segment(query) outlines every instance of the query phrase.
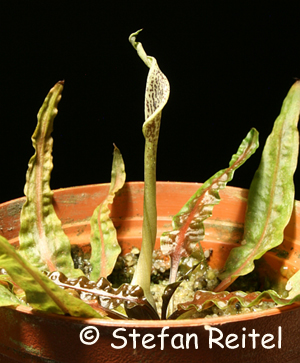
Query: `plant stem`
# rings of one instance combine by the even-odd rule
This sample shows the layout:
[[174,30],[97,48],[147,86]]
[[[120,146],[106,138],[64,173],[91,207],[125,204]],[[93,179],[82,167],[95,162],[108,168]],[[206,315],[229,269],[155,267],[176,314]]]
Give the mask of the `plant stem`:
[[[150,288],[152,265],[152,255],[156,239],[157,227],[156,193],[156,166],[157,144],[158,136],[156,141],[156,142],[151,141],[145,136],[144,174],[144,205],[143,210],[144,214],[143,218],[142,243],[141,251],[136,270],[131,284],[141,286],[147,299],[153,307],[155,307],[155,303],[151,293]],[[157,136],[159,131],[160,122],[156,122],[156,130]]]

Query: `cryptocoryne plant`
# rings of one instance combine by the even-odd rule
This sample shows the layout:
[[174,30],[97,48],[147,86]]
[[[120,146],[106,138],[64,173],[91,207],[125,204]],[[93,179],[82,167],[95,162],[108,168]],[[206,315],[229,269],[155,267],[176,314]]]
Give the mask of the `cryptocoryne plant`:
[[[129,37],[130,42],[149,69],[145,98],[145,121],[142,128],[145,139],[144,168],[144,204],[141,251],[131,283],[124,283],[114,288],[108,280],[113,271],[121,249],[118,243],[117,233],[110,216],[110,208],[115,196],[125,183],[125,169],[122,156],[118,148],[114,147],[110,189],[107,196],[95,210],[90,220],[91,226],[91,271],[88,277],[79,269],[74,268],[70,242],[63,230],[52,203],[53,193],[50,188],[50,178],[52,167],[52,136],[53,124],[65,82],[58,82],[49,92],[38,114],[38,122],[32,140],[35,152],[29,162],[24,191],[26,196],[26,201],[22,208],[19,238],[19,248],[15,249],[4,237],[0,237],[0,306],[17,306],[25,303],[34,309],[54,313],[87,318],[146,319],[185,319],[213,305],[223,309],[236,300],[244,307],[250,307],[264,300],[273,300],[278,306],[287,305],[300,300],[300,271],[288,280],[284,293],[268,290],[260,292],[234,291],[231,286],[238,277],[247,275],[254,270],[254,261],[259,259],[268,251],[280,245],[283,240],[283,231],[289,221],[294,204],[294,189],[293,176],[297,165],[299,140],[297,127],[300,109],[300,81],[296,81],[285,98],[281,111],[265,144],[260,164],[250,187],[243,239],[237,248],[233,248],[219,276],[220,282],[214,291],[196,290],[193,300],[180,303],[174,308],[172,297],[182,281],[194,274],[199,265],[205,266],[205,258],[201,243],[205,234],[203,221],[211,216],[214,206],[220,202],[219,192],[232,180],[234,173],[258,148],[258,132],[254,128],[250,130],[229,162],[229,166],[219,171],[206,181],[173,218],[173,229],[161,235],[161,251],[170,257],[170,270],[169,283],[162,296],[162,309],[159,315],[150,289],[152,258],[157,231],[156,192],[156,155],[162,111],[169,97],[169,82],[158,66],[156,59],[147,55],[140,42],[135,41],[139,31]],[[191,255],[196,263],[180,278],[178,272],[183,260]],[[74,290],[94,298],[87,301],[73,296]]]

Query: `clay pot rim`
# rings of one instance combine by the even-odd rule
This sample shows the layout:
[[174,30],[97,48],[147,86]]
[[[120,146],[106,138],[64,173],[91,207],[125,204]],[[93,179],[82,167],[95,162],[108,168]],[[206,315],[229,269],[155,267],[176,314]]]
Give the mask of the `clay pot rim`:
[[[228,316],[222,316],[215,318],[183,319],[185,320],[142,320],[104,319],[91,318],[69,317],[62,315],[33,310],[26,306],[17,306],[14,310],[24,314],[48,319],[53,319],[57,321],[62,320],[67,323],[78,323],[86,325],[92,325],[102,327],[119,327],[121,326],[125,328],[161,328],[167,326],[171,328],[176,327],[207,326],[224,325],[222,324],[234,323],[258,319],[265,317],[269,317],[295,310],[300,308],[299,304],[294,304],[278,308],[274,308],[257,312],[246,313]],[[2,307],[6,309],[14,309],[9,307]]]
[[[110,183],[94,183],[96,184],[78,185],[80,186],[64,187],[52,190],[52,192],[57,195],[64,192],[65,191],[69,191],[73,189],[80,190],[80,189],[84,190],[91,189],[91,190],[98,186],[107,186],[109,189]],[[171,181],[157,181],[157,184],[166,184],[189,185],[199,185],[199,187],[204,183],[198,182],[193,182]],[[21,196],[2,203],[0,203],[0,206],[4,206],[3,207],[12,202],[19,202],[26,199],[26,196]],[[232,186],[227,185],[225,190],[240,190],[248,193],[248,189]],[[128,181],[124,183],[127,185],[139,185],[144,184],[144,181]],[[300,206],[300,201],[295,201],[297,205],[298,202]]]

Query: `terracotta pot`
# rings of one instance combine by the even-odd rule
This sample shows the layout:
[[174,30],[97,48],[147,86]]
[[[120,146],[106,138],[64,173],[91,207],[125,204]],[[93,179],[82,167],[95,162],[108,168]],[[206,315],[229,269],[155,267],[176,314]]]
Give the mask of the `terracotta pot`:
[[[223,318],[186,320],[178,321],[128,321],[92,319],[88,320],[47,314],[40,312],[32,312],[29,308],[21,307],[14,309],[4,307],[0,308],[0,360],[6,362],[42,362],[170,362],[175,359],[181,362],[253,362],[257,361],[272,362],[300,362],[300,310],[298,304],[289,307],[274,309],[258,313],[244,314]],[[214,210],[213,216],[206,223],[206,237],[203,244],[204,249],[213,248],[213,255],[210,263],[215,267],[221,267],[230,250],[241,240],[247,197],[247,190],[228,187],[221,193],[222,201]],[[94,209],[106,195],[109,185],[103,184],[56,190],[54,194],[55,208],[72,243],[81,245],[89,250],[89,219]],[[141,246],[141,236],[143,193],[143,182],[128,183],[116,198],[112,211],[112,215],[124,253],[130,250],[132,245]],[[198,183],[185,183],[157,182],[158,225],[158,237],[161,232],[170,228],[171,218],[199,187]],[[285,253],[268,252],[266,259],[271,268],[292,272],[300,268],[300,206],[297,202],[292,217],[285,233],[285,241],[279,249]],[[18,245],[19,219],[20,210],[25,198],[21,198],[0,205],[0,232],[14,245]],[[99,340],[93,345],[84,345],[80,339],[80,331],[89,326],[96,328],[100,334]],[[215,340],[222,333],[224,338],[219,341],[225,348],[212,341],[212,348],[208,347],[210,333]],[[272,349],[267,349],[262,346],[261,338],[266,334],[273,334],[274,340],[267,342],[271,336],[265,336],[263,342],[267,346],[275,345]],[[247,335],[253,331],[261,336],[256,338],[256,348],[253,347],[253,339]],[[132,346],[134,329],[136,334],[136,347]],[[215,327],[214,331],[207,330],[207,326]],[[190,345],[187,349],[187,337],[190,337]],[[159,337],[163,332],[170,336]],[[230,349],[228,345],[232,347],[239,344],[238,348]],[[234,336],[229,334],[236,334],[237,340],[233,342]],[[244,333],[245,348],[242,347]]]

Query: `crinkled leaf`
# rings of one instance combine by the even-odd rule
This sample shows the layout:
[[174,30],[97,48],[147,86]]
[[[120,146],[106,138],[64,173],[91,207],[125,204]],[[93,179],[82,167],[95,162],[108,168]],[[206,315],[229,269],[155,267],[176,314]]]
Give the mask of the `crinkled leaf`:
[[52,159],[52,152],[53,140],[51,136],[53,128],[53,121],[58,112],[57,107],[63,88],[63,82],[58,82],[49,92],[38,114],[38,123],[32,138],[32,142],[35,152],[29,161],[24,192],[27,198],[21,212],[20,232],[19,236],[20,244],[20,251],[25,258],[33,265],[39,269],[52,271],[59,270],[70,276],[78,276],[83,273],[79,270],[74,269],[69,240],[62,228],[61,223],[56,214],[52,202],[53,193],[50,188],[50,177],[53,166]]
[[121,251],[121,249],[118,243],[116,230],[109,216],[110,214],[109,204],[112,204],[116,193],[122,188],[125,182],[125,177],[126,177],[124,164],[122,156],[118,148],[115,145],[113,160],[111,178],[111,182],[109,192],[106,198],[95,210],[91,219],[91,243],[92,253],[90,261],[93,269],[90,276],[92,280],[96,281],[101,277],[106,277],[111,274],[116,262],[117,258]]
[[144,172],[144,208],[141,252],[138,263],[132,282],[132,284],[141,286],[147,298],[154,307],[155,305],[150,289],[152,254],[156,240],[157,226],[156,195],[156,164],[157,148],[160,126],[162,111],[169,97],[170,88],[168,80],[161,71],[154,57],[147,56],[141,43],[136,41],[136,37],[140,31],[130,35],[129,40],[137,52],[140,57],[149,68],[146,87],[145,100],[145,121],[142,128],[145,139]]
[[239,276],[247,274],[254,269],[254,260],[258,259],[266,252],[282,243],[284,230],[290,218],[294,204],[294,189],[293,176],[297,164],[299,144],[299,138],[297,126],[300,112],[300,81],[297,81],[291,88],[283,103],[280,115],[275,121],[273,129],[266,142],[263,152],[261,162],[252,182],[250,187],[248,199],[248,205],[246,214],[243,240],[240,247],[232,249],[225,266],[225,271],[219,276],[223,281],[215,291],[223,291]]
[[179,319],[188,318],[192,316],[195,312],[200,312],[214,305],[221,309],[225,309],[226,308],[235,301],[239,301],[242,307],[249,308],[260,303],[262,301],[274,302],[278,305],[283,306],[290,305],[296,302],[300,301],[300,295],[298,295],[292,299],[285,299],[280,297],[276,292],[271,290],[269,290],[262,292],[258,292],[246,293],[241,291],[231,292],[221,292],[217,293],[208,291],[197,291],[194,296],[194,300],[184,303],[178,304],[178,310],[173,313],[168,319]]
[[106,311],[116,309],[122,304],[124,304],[126,312],[130,318],[141,319],[159,319],[158,315],[144,295],[143,289],[139,286],[135,286],[128,284],[123,284],[117,288],[113,288],[108,280],[102,277],[98,282],[91,281],[87,277],[83,276],[77,279],[68,279],[62,274],[58,272],[53,272],[49,277],[58,285],[64,288],[68,288],[80,291],[83,297],[89,296],[89,298],[93,298],[93,296],[97,296],[99,303]]
[[242,142],[236,154],[233,155],[228,168],[222,170],[218,172],[205,182],[173,218],[173,231],[162,233],[161,240],[161,248],[164,253],[168,253],[171,258],[171,262],[170,283],[175,281],[179,264],[182,257],[189,256],[199,248],[198,244],[204,237],[204,228],[203,221],[212,215],[213,207],[220,202],[219,190],[225,188],[226,184],[232,180],[235,170],[243,164],[256,150],[258,146],[258,133],[253,127]]
[[25,291],[27,303],[34,309],[41,310],[48,312],[60,314],[65,314],[73,316],[91,318],[103,318],[105,314],[100,315],[88,305],[79,299],[72,296],[58,286],[53,282],[43,273],[36,268],[30,265],[30,263],[19,254],[15,250],[4,237],[0,236],[0,267],[5,269],[14,281]]

